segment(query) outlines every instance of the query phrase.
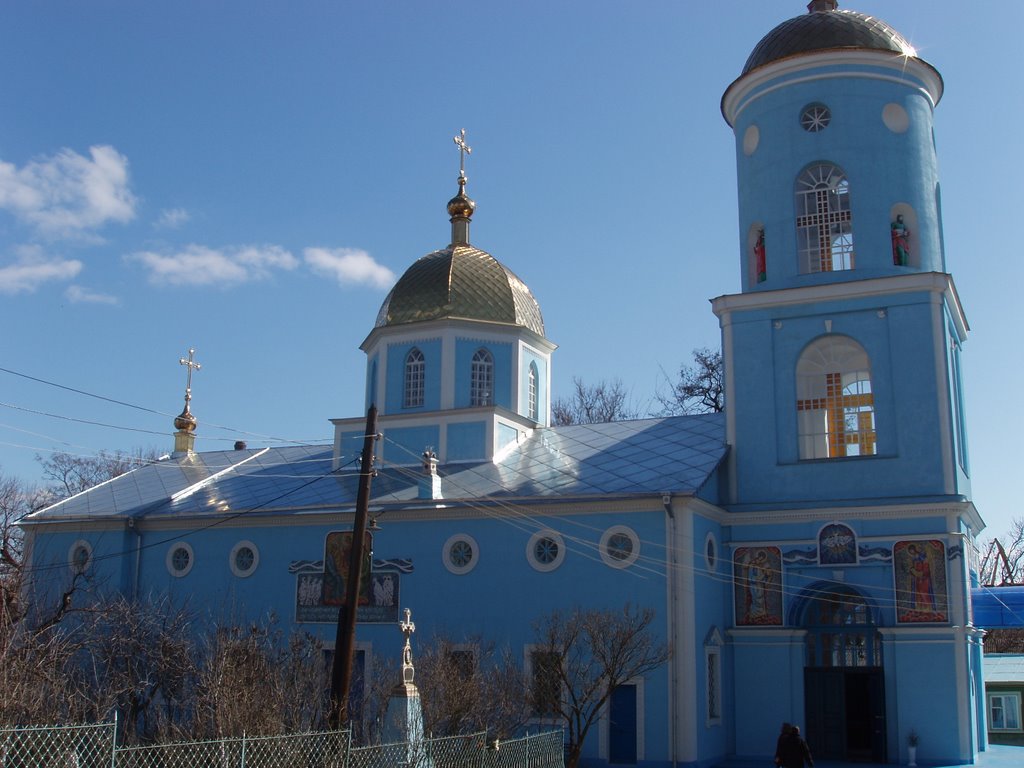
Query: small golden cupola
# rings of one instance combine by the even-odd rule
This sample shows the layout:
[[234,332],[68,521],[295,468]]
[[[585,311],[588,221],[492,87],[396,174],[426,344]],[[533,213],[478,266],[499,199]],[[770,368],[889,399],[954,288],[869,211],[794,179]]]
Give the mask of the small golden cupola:
[[460,134],[455,136],[454,141],[460,151],[460,171],[458,179],[459,191],[447,204],[447,208],[452,226],[452,245],[469,245],[469,223],[475,209],[475,202],[467,196],[465,189],[467,181],[464,168],[465,156],[472,153],[472,149],[465,141],[465,129],[461,129]]
[[190,347],[187,358],[181,357],[178,363],[187,367],[187,378],[183,411],[174,420],[175,436],[174,455],[192,455],[194,451],[195,435],[197,420],[190,411],[191,389],[191,378],[193,370],[197,371],[201,369],[201,365],[194,360],[195,349]]

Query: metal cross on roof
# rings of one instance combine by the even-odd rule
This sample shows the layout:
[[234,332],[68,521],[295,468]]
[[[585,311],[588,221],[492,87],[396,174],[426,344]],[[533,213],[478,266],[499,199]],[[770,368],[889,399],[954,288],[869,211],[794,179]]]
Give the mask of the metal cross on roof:
[[460,134],[453,137],[454,143],[459,147],[460,155],[460,176],[464,176],[464,163],[465,155],[472,154],[472,149],[465,141],[466,130],[461,128]]
[[202,365],[194,361],[194,348],[190,348],[188,352],[188,358],[183,357],[179,359],[179,364],[187,367],[186,404],[191,398],[190,392],[191,390],[191,378],[193,370],[199,371]]

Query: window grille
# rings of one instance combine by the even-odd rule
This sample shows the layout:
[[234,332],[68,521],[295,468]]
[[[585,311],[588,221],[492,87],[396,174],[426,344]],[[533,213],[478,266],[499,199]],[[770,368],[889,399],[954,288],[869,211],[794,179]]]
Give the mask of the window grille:
[[854,255],[849,184],[842,170],[832,165],[818,164],[803,172],[796,182],[796,219],[799,262],[801,273],[812,273],[854,269]]

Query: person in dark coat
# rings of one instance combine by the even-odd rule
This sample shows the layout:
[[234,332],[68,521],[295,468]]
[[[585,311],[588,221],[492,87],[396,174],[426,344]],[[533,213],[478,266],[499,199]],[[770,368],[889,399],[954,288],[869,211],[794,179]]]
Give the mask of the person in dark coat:
[[783,768],[804,768],[805,764],[813,768],[814,764],[811,754],[805,740],[801,737],[799,726],[793,725],[789,733],[781,736],[778,743],[777,763]]
[[783,741],[790,732],[792,728],[791,724],[787,722],[783,722],[780,729],[780,734],[777,740],[777,742],[774,759],[776,767],[781,765],[781,759],[780,754]]

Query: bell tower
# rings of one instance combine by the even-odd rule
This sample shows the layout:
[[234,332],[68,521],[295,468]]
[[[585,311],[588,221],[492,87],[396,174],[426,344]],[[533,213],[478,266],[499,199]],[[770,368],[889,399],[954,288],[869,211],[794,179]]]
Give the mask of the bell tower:
[[887,498],[968,497],[970,483],[958,359],[968,328],[943,252],[938,165],[933,135],[933,112],[943,93],[942,78],[898,32],[874,17],[838,9],[834,0],[815,0],[804,14],[777,26],[753,49],[741,73],[722,96],[722,112],[735,134],[739,198],[739,246],[742,293],[718,297],[712,304],[722,329],[732,467],[727,497],[734,506],[772,502],[817,505],[826,500],[854,504]]

